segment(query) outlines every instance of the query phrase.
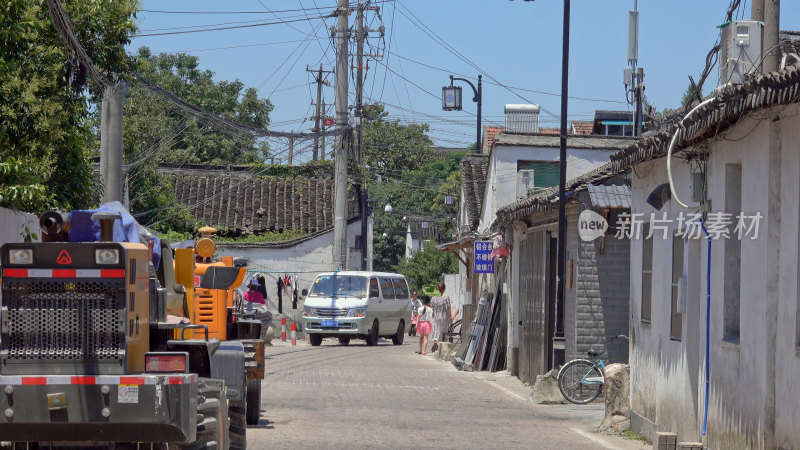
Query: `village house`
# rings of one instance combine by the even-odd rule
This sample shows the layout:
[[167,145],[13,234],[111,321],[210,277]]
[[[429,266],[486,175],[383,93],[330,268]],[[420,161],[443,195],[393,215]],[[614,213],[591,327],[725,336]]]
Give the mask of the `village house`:
[[626,174],[619,176],[608,173],[609,165],[604,166],[567,182],[566,227],[566,265],[564,303],[557,302],[556,282],[558,221],[558,188],[550,188],[536,195],[522,199],[499,210],[496,226],[511,246],[510,261],[507,267],[508,291],[509,354],[509,371],[526,382],[533,383],[537,376],[558,368],[566,362],[577,357],[585,357],[588,350],[603,352],[611,362],[628,362],[628,341],[611,339],[628,331],[629,275],[629,254],[630,240],[626,237],[618,237],[614,228],[602,230],[590,238],[579,236],[579,220],[587,210],[613,224],[619,217],[630,213],[630,181]]
[[[247,166],[172,165],[162,163],[159,173],[172,179],[177,202],[187,207],[193,216],[233,237],[243,237],[268,233],[301,232],[292,234],[293,238],[275,242],[242,241],[238,242],[218,242],[218,255],[248,258],[248,276],[261,273],[267,280],[268,303],[271,311],[278,311],[277,279],[287,274],[300,289],[309,287],[318,273],[331,270],[333,266],[333,178],[322,175],[258,176]],[[348,195],[347,255],[347,268],[358,271],[361,266],[361,226],[357,198],[352,187]],[[298,311],[302,311],[302,298],[295,311],[287,294],[283,299],[282,311],[292,319],[300,320]],[[372,217],[368,217],[367,251],[368,271],[372,261]]]
[[630,346],[632,427],[652,439],[656,432],[676,432],[678,441],[701,441],[709,448],[800,448],[800,377],[800,304],[799,264],[800,156],[800,70],[795,66],[757,77],[736,85],[724,85],[702,102],[681,112],[682,122],[653,135],[612,157],[612,168],[617,173],[631,171],[632,197],[628,231],[631,235],[630,259]]

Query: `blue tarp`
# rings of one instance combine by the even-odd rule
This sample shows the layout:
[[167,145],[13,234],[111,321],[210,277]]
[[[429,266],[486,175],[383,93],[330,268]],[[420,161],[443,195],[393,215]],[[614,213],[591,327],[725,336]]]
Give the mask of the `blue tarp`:
[[[148,243],[141,240],[138,224],[128,210],[118,201],[103,204],[98,209],[88,210],[74,210],[69,213],[72,225],[67,237],[69,242],[94,242],[100,240],[100,225],[99,220],[92,220],[91,217],[94,213],[102,211],[113,211],[122,214],[122,220],[114,221],[113,242]],[[158,268],[160,261],[160,239],[153,236],[154,243],[153,252],[153,267]]]

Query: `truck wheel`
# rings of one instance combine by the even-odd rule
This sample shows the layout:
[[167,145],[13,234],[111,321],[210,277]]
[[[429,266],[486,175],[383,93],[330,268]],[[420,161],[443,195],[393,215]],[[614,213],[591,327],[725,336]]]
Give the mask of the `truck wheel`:
[[247,380],[247,394],[246,421],[247,425],[257,425],[260,419],[261,405],[261,380],[256,379],[254,380]]
[[180,446],[181,449],[200,450],[215,450],[219,448],[224,448],[225,439],[224,426],[228,416],[221,412],[222,402],[227,402],[224,391],[224,383],[220,380],[200,379],[198,383],[197,416],[197,431],[196,440],[192,443]]
[[310,342],[312,346],[320,346],[324,337],[320,334],[309,334],[309,336]]
[[243,400],[239,402],[230,401],[228,412],[230,420],[229,431],[230,440],[229,441],[231,450],[242,450],[246,449],[246,435],[247,425],[246,421],[247,407],[247,399],[248,393],[245,391],[243,396]]

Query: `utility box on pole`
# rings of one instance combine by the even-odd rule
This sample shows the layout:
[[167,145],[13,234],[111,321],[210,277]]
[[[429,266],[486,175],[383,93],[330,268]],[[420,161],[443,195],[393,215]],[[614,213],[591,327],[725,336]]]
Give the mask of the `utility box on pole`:
[[739,84],[745,81],[745,76],[752,73],[761,73],[762,54],[763,22],[748,20],[746,21],[733,21],[721,26],[720,44],[719,85],[723,85],[728,83]]

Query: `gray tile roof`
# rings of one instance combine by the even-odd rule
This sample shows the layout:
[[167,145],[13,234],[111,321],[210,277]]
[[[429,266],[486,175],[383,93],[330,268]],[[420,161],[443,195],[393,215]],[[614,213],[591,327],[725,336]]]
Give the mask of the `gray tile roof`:
[[[310,177],[261,177],[249,171],[228,170],[178,169],[161,167],[158,172],[174,181],[174,192],[178,202],[186,206],[194,217],[201,219],[209,226],[224,227],[241,235],[266,233],[271,230],[301,230],[312,233],[325,229],[333,225],[333,179]],[[358,215],[358,202],[352,187],[348,194],[348,219]]]
[[461,162],[461,177],[462,189],[465,195],[465,205],[469,229],[473,231],[477,229],[480,219],[485,188],[487,180],[488,156],[476,154],[472,153],[464,157]]
[[589,184],[587,188],[592,205],[598,208],[622,208],[627,209],[631,208],[631,188],[626,185],[601,185]]
[[[572,149],[620,150],[628,147],[639,138],[630,137],[599,135],[577,135],[571,134],[567,136],[567,148]],[[503,131],[496,135],[493,142],[493,148],[500,146],[518,146],[533,147],[556,148],[560,148],[560,136],[549,134],[532,134],[514,133]]]
[[[646,161],[665,157],[672,137],[677,134],[674,152],[677,153],[703,143],[733,126],[748,113],[772,107],[800,103],[800,65],[773,72],[750,80],[742,84],[724,86],[715,91],[712,101],[700,108],[687,120],[682,123],[676,123],[637,141],[633,141],[628,147],[611,156],[610,162],[574,179],[567,181],[566,188],[568,194],[583,190],[590,184],[597,184],[614,177],[629,172],[634,165]],[[535,196],[521,199],[498,210],[494,228],[503,228],[515,220],[538,212],[549,211],[558,204],[558,187],[547,190]],[[684,117],[689,110],[683,109],[675,113],[676,118]]]

